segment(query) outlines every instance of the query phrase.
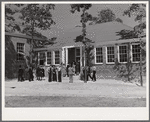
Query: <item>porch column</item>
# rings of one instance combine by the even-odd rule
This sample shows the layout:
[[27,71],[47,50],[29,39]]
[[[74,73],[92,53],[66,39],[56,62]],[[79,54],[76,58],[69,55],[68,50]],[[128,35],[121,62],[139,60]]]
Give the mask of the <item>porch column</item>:
[[47,65],[47,52],[45,52],[45,56],[46,62],[45,60],[45,65]]
[[66,65],[67,67],[68,61],[68,48],[66,48],[66,63],[65,61]]
[[55,65],[55,58],[54,51],[52,51],[52,64]]
[[82,67],[82,46],[80,46],[80,67]]
[[61,56],[62,60],[63,65],[65,62],[64,49],[62,46],[62,56],[61,54],[62,58]]

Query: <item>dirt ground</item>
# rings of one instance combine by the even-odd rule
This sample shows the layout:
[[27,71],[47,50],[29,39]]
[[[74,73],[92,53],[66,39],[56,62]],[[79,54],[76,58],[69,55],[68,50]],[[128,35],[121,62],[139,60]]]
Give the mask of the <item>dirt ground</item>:
[[79,80],[77,76],[75,76],[74,79],[74,83],[69,83],[67,76],[63,78],[63,82],[60,83],[56,82],[48,82],[47,78],[41,81],[36,81],[36,80],[31,82],[27,81],[21,82],[17,82],[17,80],[5,81],[5,106],[8,107],[145,107],[146,105],[146,86],[145,82],[143,87],[138,86],[134,83],[126,83],[122,81],[118,80],[108,79],[100,79],[95,82],[89,81],[85,84],[84,82]]

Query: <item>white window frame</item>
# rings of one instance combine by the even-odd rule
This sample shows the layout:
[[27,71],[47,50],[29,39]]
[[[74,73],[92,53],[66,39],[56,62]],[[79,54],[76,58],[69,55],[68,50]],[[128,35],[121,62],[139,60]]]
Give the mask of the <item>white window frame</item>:
[[[119,46],[126,46],[127,47],[129,45],[125,44],[120,44],[122,45],[118,45],[117,49],[118,47],[118,62],[124,64],[128,62],[129,61],[125,62],[120,62],[120,55],[119,50]],[[128,57],[128,52],[127,55]],[[128,60],[128,59],[127,58],[127,60]]]
[[[23,43],[17,42],[16,48],[17,54],[17,61],[24,61],[22,60],[18,60],[18,54],[21,54],[22,53],[22,55],[25,55],[25,43]],[[23,44],[23,52],[20,52],[17,50],[18,45],[17,47],[18,43],[19,44]]]
[[102,48],[102,57],[103,55],[103,47],[102,46],[100,47],[96,47],[94,48],[95,60],[95,64],[103,64],[103,62],[97,63],[96,60],[96,48]]
[[40,53],[44,53],[45,55],[45,59],[46,61],[46,54],[43,50],[42,52],[38,52],[38,64],[41,66],[45,65],[45,61],[44,64],[42,65],[40,65],[40,59],[41,61],[40,57]]
[[[55,50],[54,53],[54,65],[59,65],[60,64],[60,51],[58,50]],[[59,64],[56,64],[55,60],[56,56],[55,58],[56,54],[55,56],[56,51],[58,51],[59,53]]]
[[[111,46],[107,46],[105,47],[106,55],[106,64],[115,64],[115,47],[112,45],[113,46],[109,45]],[[108,54],[107,53],[107,48],[110,47],[114,47],[114,62],[108,62],[108,57],[107,59]]]
[[[46,65],[53,65],[52,64],[52,53],[51,51],[47,51],[46,54],[47,52],[46,58],[47,56],[46,61]],[[50,58],[48,57],[48,53],[51,53],[51,57]],[[48,63],[48,59],[51,59],[50,61],[51,63],[49,64]]]
[[131,46],[131,62],[134,63],[139,63],[141,61],[133,61],[133,57],[132,46],[135,45],[140,45],[140,43],[133,43],[129,46]]

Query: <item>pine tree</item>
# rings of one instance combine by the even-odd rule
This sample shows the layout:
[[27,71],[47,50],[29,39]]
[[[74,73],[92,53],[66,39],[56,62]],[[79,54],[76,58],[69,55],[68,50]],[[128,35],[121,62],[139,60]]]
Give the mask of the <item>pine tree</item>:
[[[87,62],[86,57],[87,59],[87,53],[88,45],[89,41],[92,41],[86,38],[86,32],[87,34],[86,30],[87,22],[92,20],[92,15],[87,12],[87,10],[88,10],[93,6],[90,4],[71,4],[71,13],[75,13],[76,11],[79,12],[81,11],[82,15],[81,13],[81,18],[80,22],[82,23],[82,35],[80,35],[76,38],[80,38],[79,40],[84,44],[85,48],[85,67],[87,67]],[[87,83],[87,79],[86,75],[87,73],[85,69],[85,83]],[[77,40],[79,39],[75,39]]]
[[144,35],[144,29],[146,29],[146,18],[145,20],[146,16],[146,12],[145,7],[146,9],[146,4],[132,4],[125,12],[124,10],[124,15],[126,15],[130,17],[133,16],[135,16],[135,22],[136,20],[139,24],[138,25],[134,27],[134,31],[137,35],[140,41],[140,76],[141,86],[143,86],[143,82],[142,75],[143,74],[142,67],[142,61],[143,57],[142,56],[144,52],[146,53],[142,48],[142,46],[144,42],[143,43],[141,39]]

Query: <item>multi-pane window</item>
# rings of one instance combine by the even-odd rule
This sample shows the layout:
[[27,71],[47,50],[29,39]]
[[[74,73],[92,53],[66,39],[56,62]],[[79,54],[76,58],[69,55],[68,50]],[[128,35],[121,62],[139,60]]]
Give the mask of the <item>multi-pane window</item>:
[[114,47],[113,46],[111,47],[107,47],[107,62],[110,63],[114,62],[115,55],[114,54]]
[[17,43],[17,60],[19,61],[24,60],[24,43]]
[[103,54],[102,47],[98,47],[100,48],[96,48],[96,63],[103,63]]
[[39,65],[44,65],[45,61],[46,56],[45,58],[45,52],[40,52],[39,55]]
[[119,47],[119,62],[127,62],[127,45],[122,45],[120,46]]
[[51,52],[47,52],[47,64],[51,64],[51,60],[52,54]]
[[59,51],[55,51],[55,64],[60,64],[60,58]]
[[133,62],[137,62],[140,61],[140,45],[138,44],[136,45],[132,45],[132,60]]
[[79,62],[80,60],[80,48],[76,48],[76,62]]

